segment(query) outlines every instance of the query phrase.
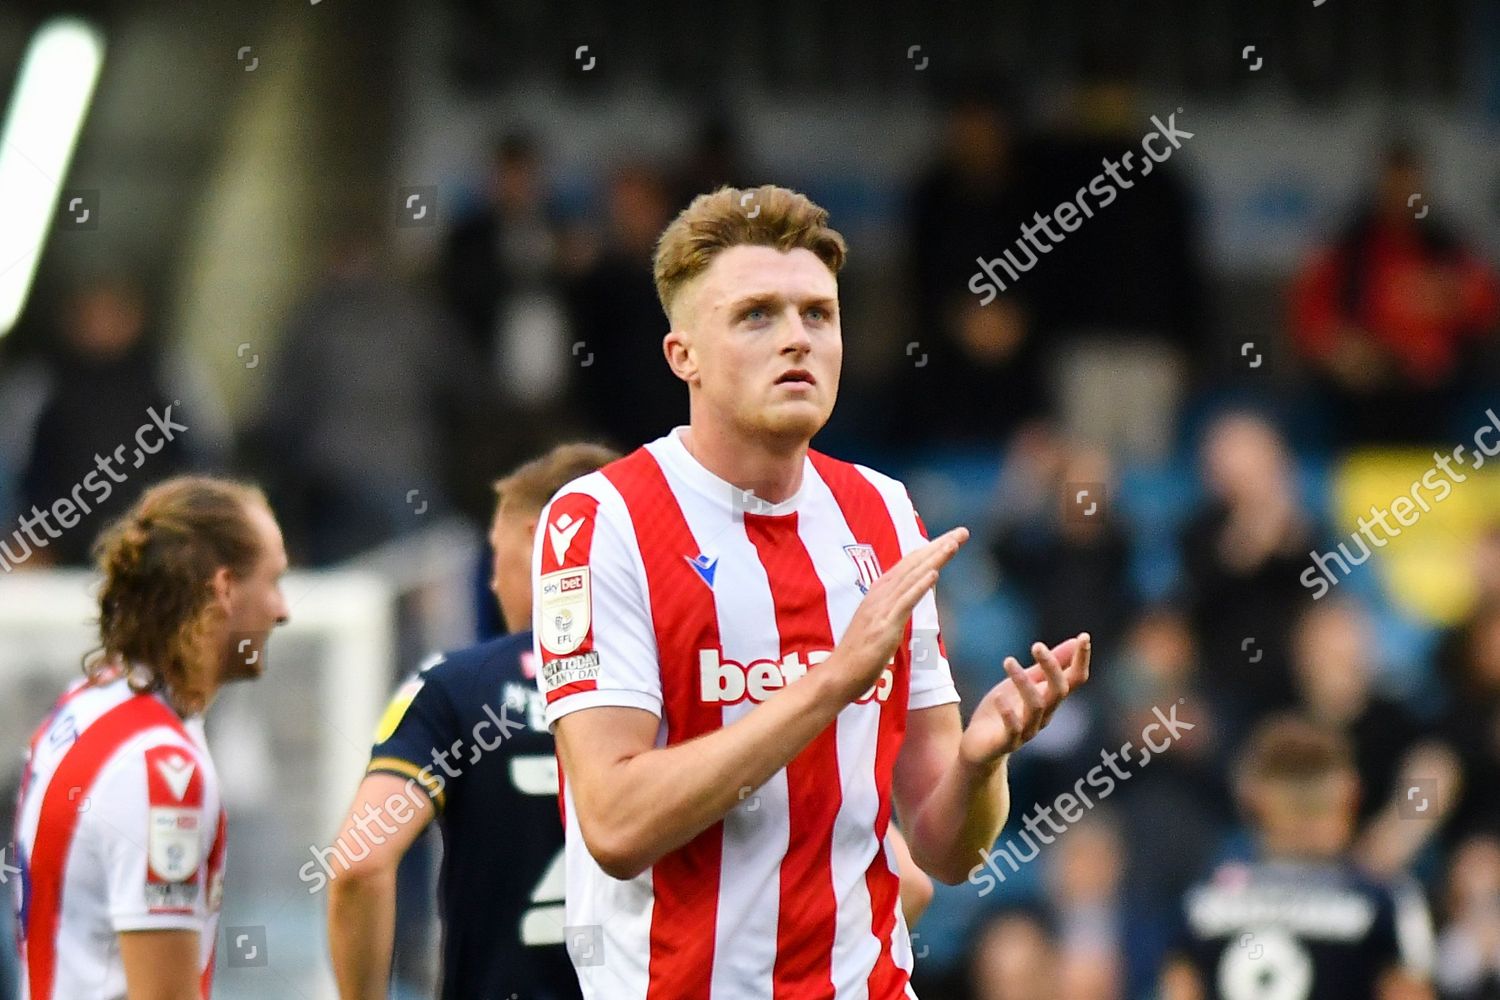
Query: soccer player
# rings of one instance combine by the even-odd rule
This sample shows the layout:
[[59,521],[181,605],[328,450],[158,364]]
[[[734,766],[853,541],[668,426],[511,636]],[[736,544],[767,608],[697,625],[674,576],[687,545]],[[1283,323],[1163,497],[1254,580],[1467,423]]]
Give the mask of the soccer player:
[[1347,858],[1357,818],[1358,781],[1351,749],[1342,737],[1293,714],[1266,719],[1251,735],[1238,777],[1237,791],[1257,836],[1260,857],[1254,864],[1228,863],[1187,894],[1178,944],[1161,977],[1164,1000],[1431,1000],[1432,926],[1426,905],[1416,887],[1392,888],[1362,875]]
[[968,533],[958,527],[930,543],[901,483],[809,449],[835,404],[842,358],[837,278],[846,246],[821,209],[793,190],[764,186],[701,195],[670,224],[658,242],[654,279],[671,328],[662,341],[667,364],[688,387],[690,422],[562,490],[543,513],[534,559],[534,621],[548,725],[554,729],[565,780],[568,947],[588,1000],[908,997],[912,952],[900,906],[891,824],[894,806],[918,866],[942,882],[961,882],[992,844],[1008,812],[1007,759],[1043,726],[1062,699],[1088,677],[1089,636],[1032,648],[1032,668],[1007,657],[1004,678],[980,700],[964,728],[940,635],[933,585]]
[[[558,809],[558,776],[553,737],[545,726],[529,628],[515,634],[440,657],[399,690],[387,711],[369,767],[339,841],[348,871],[335,873],[330,890],[330,942],[342,1000],[386,997],[395,924],[397,867],[411,845],[436,815],[443,833],[442,917],[445,928],[442,997],[458,999],[521,996],[533,1000],[579,997],[578,980],[563,945],[563,832]],[[543,506],[562,486],[619,456],[595,445],[568,443],[528,463],[494,484],[498,501],[489,536],[494,556],[491,585],[508,628],[531,624],[530,562],[535,529]],[[931,899],[932,885],[897,838],[903,910],[913,923]],[[407,821],[384,823],[394,834],[372,828],[394,797]]]
[[227,831],[214,767],[204,741],[202,718],[224,684],[261,676],[267,637],[289,614],[278,580],[288,567],[281,534],[262,492],[252,487],[203,477],[180,477],[153,486],[101,536],[94,549],[103,578],[99,599],[100,648],[85,661],[87,675],[62,696],[29,744],[17,814],[18,904],[24,999],[196,1000],[210,996]]
[[384,1000],[388,993],[396,913],[396,873],[402,857],[434,818],[438,818],[444,845],[440,883],[443,928],[443,999],[524,997],[528,1000],[559,1000],[578,997],[577,979],[563,947],[563,877],[557,767],[552,736],[546,731],[528,630],[531,610],[530,563],[533,535],[543,505],[564,484],[618,457],[597,445],[567,444],[529,462],[494,484],[498,500],[490,534],[494,560],[490,587],[513,634],[436,658],[399,690],[387,711],[368,768],[337,844],[339,859],[349,870],[333,872],[329,902],[330,949],[342,1000]]

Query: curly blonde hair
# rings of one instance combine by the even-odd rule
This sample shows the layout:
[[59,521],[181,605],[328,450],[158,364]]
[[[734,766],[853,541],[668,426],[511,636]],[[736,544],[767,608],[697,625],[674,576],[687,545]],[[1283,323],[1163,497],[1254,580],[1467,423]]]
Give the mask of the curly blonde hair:
[[845,262],[847,247],[842,235],[828,226],[829,213],[798,192],[773,184],[743,190],[726,186],[695,198],[664,230],[658,241],[653,270],[659,301],[670,319],[673,304],[684,285],[707,269],[718,254],[734,245],[765,245],[784,251],[801,248],[812,251],[836,276]]
[[249,575],[261,553],[261,543],[248,513],[254,504],[270,510],[262,490],[252,485],[202,476],[184,476],[167,480],[145,491],[130,510],[103,530],[92,551],[104,580],[99,595],[99,647],[84,658],[84,671],[94,681],[111,668],[125,668],[135,692],[163,692],[184,715],[201,711],[206,704],[216,652],[206,646],[216,610],[212,581],[218,569],[225,566],[236,576]]

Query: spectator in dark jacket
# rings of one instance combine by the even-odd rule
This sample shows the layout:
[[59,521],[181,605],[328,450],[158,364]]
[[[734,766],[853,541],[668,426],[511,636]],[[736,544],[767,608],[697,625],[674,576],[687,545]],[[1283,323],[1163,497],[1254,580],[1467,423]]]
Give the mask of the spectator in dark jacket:
[[950,108],[939,158],[918,180],[910,198],[910,284],[914,314],[910,347],[892,386],[899,404],[890,407],[890,432],[901,444],[972,442],[998,444],[1023,420],[1042,411],[1045,392],[1039,387],[1038,342],[1032,327],[1026,287],[1001,292],[985,305],[969,285],[979,260],[995,257],[1016,238],[1021,223],[1028,220],[1013,130],[994,101],[966,95]]
[[457,319],[476,356],[491,361],[501,352],[506,303],[533,287],[551,287],[556,281],[557,227],[548,206],[539,153],[529,137],[517,133],[501,139],[494,149],[482,202],[478,208],[459,219],[448,234],[440,274],[448,308]]
[[[113,278],[85,284],[67,300],[56,346],[33,365],[39,379],[11,379],[9,386],[30,382],[37,404],[29,407],[30,431],[11,431],[25,457],[19,483],[17,512],[29,515],[33,506],[44,511],[79,494],[88,505],[72,530],[63,529],[25,560],[29,566],[88,564],[91,541],[108,521],[123,512],[146,485],[180,473],[220,468],[228,461],[228,428],[217,398],[185,352],[167,349],[150,329],[145,293],[129,280]],[[78,489],[90,474],[111,489]],[[109,480],[101,479],[100,458],[109,462]]]
[[1288,644],[1293,623],[1311,596],[1298,580],[1313,542],[1313,529],[1300,498],[1289,451],[1276,429],[1254,414],[1238,412],[1221,416],[1207,429],[1202,450],[1202,474],[1210,496],[1183,531],[1181,546],[1190,611],[1205,669],[1203,683],[1240,716],[1226,720],[1234,733],[1241,733],[1265,712],[1290,705],[1293,699]]
[[626,452],[664,434],[688,418],[687,390],[666,365],[661,345],[669,327],[657,296],[652,267],[655,242],[673,214],[659,173],[641,164],[617,168],[608,181],[607,228],[602,253],[571,283],[568,298],[574,341],[579,347],[571,366],[575,405],[590,435],[601,436]]

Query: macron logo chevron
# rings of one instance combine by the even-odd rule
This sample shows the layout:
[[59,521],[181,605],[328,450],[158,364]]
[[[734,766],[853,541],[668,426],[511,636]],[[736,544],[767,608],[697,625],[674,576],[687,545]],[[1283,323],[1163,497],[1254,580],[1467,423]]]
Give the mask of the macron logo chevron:
[[158,771],[166,781],[175,798],[181,801],[184,797],[195,770],[195,764],[184,756],[176,756],[169,759],[158,761],[157,766]]
[[683,556],[689,564],[712,591],[718,556],[710,558],[702,554],[695,556]]
[[570,515],[564,513],[557,521],[549,525],[549,540],[556,559],[559,564],[564,563],[564,558],[574,538],[585,522],[587,518],[572,519]]

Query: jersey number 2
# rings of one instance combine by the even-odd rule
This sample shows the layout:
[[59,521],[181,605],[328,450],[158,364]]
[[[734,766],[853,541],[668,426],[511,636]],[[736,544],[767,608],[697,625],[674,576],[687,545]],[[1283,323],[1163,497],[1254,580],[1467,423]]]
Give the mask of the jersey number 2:
[[[529,946],[564,944],[565,906],[565,855],[563,849],[558,849],[531,894],[531,905],[522,917],[520,931],[522,944]],[[525,755],[511,758],[510,773],[514,787],[523,794],[557,796],[560,788],[556,756],[551,755]]]

